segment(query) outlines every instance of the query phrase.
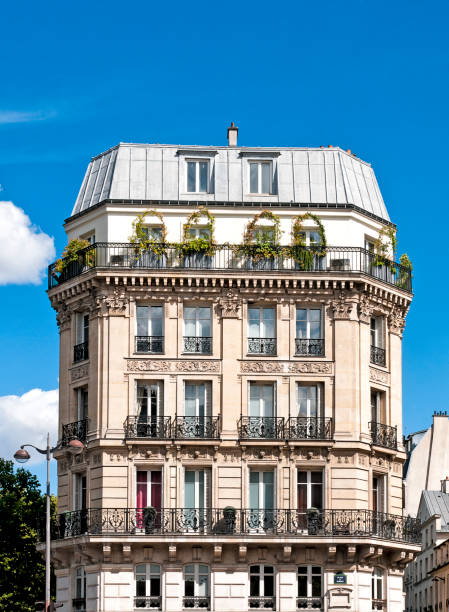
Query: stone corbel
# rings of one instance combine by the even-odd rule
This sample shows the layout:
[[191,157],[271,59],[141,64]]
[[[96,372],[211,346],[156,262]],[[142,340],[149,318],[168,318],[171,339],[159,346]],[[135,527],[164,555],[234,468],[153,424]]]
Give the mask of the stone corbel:
[[404,551],[397,551],[393,553],[392,552],[390,559],[391,562],[393,566],[403,565],[404,564],[408,562],[407,555],[408,554]]
[[290,562],[292,554],[292,546],[283,546],[283,561],[287,563]]
[[126,294],[125,289],[116,287],[114,289],[112,294],[96,296],[96,309],[99,314],[105,316],[125,316],[127,312],[127,308],[129,303],[129,298]]
[[103,558],[104,562],[111,562],[112,560],[112,550],[111,545],[103,545]]
[[389,331],[393,334],[402,337],[404,326],[405,328],[405,315],[404,311],[394,306],[387,318],[388,322]]
[[347,300],[347,295],[345,291],[340,291],[337,297],[331,303],[331,309],[334,320],[349,320],[354,306],[354,303]]
[[241,299],[238,293],[231,290],[227,290],[222,295],[219,300],[219,307],[221,314],[222,318],[240,318],[241,304]]
[[358,306],[359,322],[369,324],[373,311],[373,307],[369,299],[366,295],[362,295],[359,302]]
[[336,558],[336,553],[337,549],[336,546],[329,546],[328,549],[328,562],[331,563],[335,562]]
[[132,558],[132,549],[131,545],[125,545],[125,543],[122,547],[122,551],[123,557],[124,562],[127,563],[131,562]]
[[348,545],[347,547],[346,554],[346,558],[349,563],[352,563],[354,560],[357,548],[358,547],[354,546]]
[[246,562],[247,556],[247,546],[243,545],[242,545],[238,547],[238,560],[241,564],[242,563]]
[[375,550],[373,555],[371,556],[371,560],[379,559],[383,554],[383,548],[381,547],[377,547]]
[[215,545],[213,554],[214,562],[221,562],[222,560],[222,546],[220,545]]
[[168,550],[168,558],[169,562],[176,562],[177,556],[177,547],[174,545],[169,545]]
[[376,549],[374,546],[365,546],[361,548],[359,558],[360,556],[360,560],[366,561],[370,559],[375,555]]

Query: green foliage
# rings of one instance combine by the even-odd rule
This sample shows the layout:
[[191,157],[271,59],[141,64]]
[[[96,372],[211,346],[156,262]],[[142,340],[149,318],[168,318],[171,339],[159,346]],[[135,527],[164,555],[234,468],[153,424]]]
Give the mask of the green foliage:
[[[280,227],[280,216],[275,214],[269,210],[264,210],[255,215],[253,219],[246,226],[243,238],[243,246],[255,244],[263,246],[268,245],[278,245],[282,234]],[[258,224],[261,219],[269,219],[273,224],[273,238],[270,242],[259,235],[256,232]],[[261,229],[265,228],[267,226],[262,226]]]
[[35,610],[34,601],[45,599],[45,564],[42,554],[35,549],[38,541],[38,523],[45,518],[45,497],[41,495],[37,478],[28,471],[21,468],[14,473],[13,462],[0,459],[0,610],[11,612],[31,612]]
[[181,258],[182,257],[197,254],[202,254],[212,256],[215,251],[215,247],[209,239],[203,238],[193,238],[182,243],[177,246]]
[[[327,242],[324,227],[319,217],[312,213],[308,212],[297,216],[292,226],[292,240],[291,255],[301,270],[312,270],[314,266],[315,257],[323,257],[326,253]],[[306,247],[303,223],[305,219],[310,219],[316,224],[318,233],[320,240],[320,244],[312,247]]]
[[411,261],[406,252],[399,257],[400,268],[399,266],[399,272],[396,284],[400,288],[410,291],[410,286],[411,274],[413,267]]
[[[161,214],[155,210],[148,210],[136,217],[132,224],[133,230],[133,234],[129,238],[131,244],[135,245],[138,258],[144,251],[150,251],[159,256],[163,256],[166,252],[166,246],[167,230]],[[147,216],[156,216],[161,222],[161,239],[159,240],[149,237],[145,230],[145,220]]]
[[[215,220],[214,216],[210,213],[206,207],[200,207],[198,210],[193,212],[188,218],[183,228],[183,242],[179,244],[175,245],[181,258],[189,255],[200,254],[212,256],[216,251],[214,236]],[[206,223],[200,225],[207,231],[208,237],[191,237],[191,231],[194,227],[199,225],[203,217],[207,219]]]
[[208,230],[210,238],[210,243],[213,244],[214,242],[214,237],[215,219],[213,215],[209,212],[207,208],[203,206],[196,211],[191,214],[184,225],[184,230],[183,241],[191,240],[189,233],[193,226],[198,225],[202,217],[207,218],[207,222],[204,227]]
[[[57,260],[54,267],[55,271],[61,273],[65,270],[70,263],[78,260],[81,252],[85,249],[90,246],[89,241],[82,239],[72,239],[66,246],[62,254],[62,258]],[[87,265],[93,267],[94,263],[94,252],[88,253],[87,261]]]
[[397,244],[396,229],[393,227],[387,227],[383,226],[379,233],[378,237],[374,244],[374,251],[375,255],[373,264],[377,266],[392,265],[392,260],[394,261],[397,249]]

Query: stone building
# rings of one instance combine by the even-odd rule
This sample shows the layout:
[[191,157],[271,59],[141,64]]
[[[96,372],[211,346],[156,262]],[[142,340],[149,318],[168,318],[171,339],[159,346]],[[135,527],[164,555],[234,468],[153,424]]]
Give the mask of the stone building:
[[[390,262],[386,248],[378,246],[393,229],[371,166],[340,148],[253,148],[237,146],[237,127],[229,127],[227,147],[120,144],[91,160],[71,217],[64,222],[68,239],[83,238],[90,245],[49,269],[49,295],[60,329],[60,448],[57,452],[59,520],[52,545],[57,577],[57,596],[65,611],[204,610],[227,611],[266,610],[403,611],[403,567],[420,548],[416,521],[402,517],[402,469],[406,456],[402,442],[401,339],[411,296],[410,270]],[[87,442],[83,455],[71,458],[64,446],[73,435]]]

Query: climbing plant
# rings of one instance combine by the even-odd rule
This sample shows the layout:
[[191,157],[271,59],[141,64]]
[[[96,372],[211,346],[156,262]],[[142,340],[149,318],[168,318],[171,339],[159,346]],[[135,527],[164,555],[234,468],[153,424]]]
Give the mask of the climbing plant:
[[[238,254],[243,254],[257,260],[264,258],[272,258],[280,255],[282,250],[279,243],[282,233],[280,226],[280,217],[269,210],[264,210],[254,216],[252,220],[248,222],[244,231],[243,240],[243,245],[236,245],[234,250]],[[272,222],[273,226],[260,226],[259,223],[262,219],[266,219]],[[256,231],[259,229],[263,230],[266,229],[272,230],[272,237],[262,231]]]
[[399,262],[400,264],[397,281],[397,286],[410,291],[411,283],[411,274],[413,267],[410,259],[406,252],[399,257]]
[[379,232],[379,234],[374,244],[374,251],[375,255],[373,263],[377,266],[380,266],[393,264],[397,249],[397,244],[396,229],[393,227],[387,227],[383,226]]
[[[308,212],[302,215],[298,215],[295,219],[292,225],[292,243],[291,254],[300,269],[305,270],[309,270],[313,269],[314,263],[316,257],[323,257],[326,253],[327,242],[324,227],[319,217],[312,213]],[[320,241],[320,245],[315,245],[311,248],[306,248],[305,231],[303,227],[303,222],[308,219],[312,220],[316,225]]]
[[[202,254],[210,256],[214,254],[215,250],[215,241],[214,236],[215,222],[215,218],[206,207],[200,207],[198,210],[193,212],[188,218],[183,227],[183,238],[182,243],[177,246],[181,257],[196,254]],[[204,236],[192,237],[190,233],[193,228],[199,226],[207,231]],[[208,220],[204,223],[201,222],[203,218]]]
[[[61,273],[73,262],[78,261],[84,250],[85,249],[90,246],[89,240],[77,238],[69,241],[64,250],[61,257],[55,263],[54,270],[59,273]],[[95,263],[95,255],[94,250],[90,252],[86,253],[86,258],[85,262],[87,266],[93,267]]]
[[[139,256],[146,251],[150,251],[159,256],[165,255],[166,249],[167,230],[161,213],[155,210],[148,210],[138,215],[132,224],[133,234],[129,238],[131,244],[135,246],[137,250],[137,255]],[[150,237],[146,231],[145,233],[145,221],[147,217],[157,217],[161,223],[161,236],[160,240]]]

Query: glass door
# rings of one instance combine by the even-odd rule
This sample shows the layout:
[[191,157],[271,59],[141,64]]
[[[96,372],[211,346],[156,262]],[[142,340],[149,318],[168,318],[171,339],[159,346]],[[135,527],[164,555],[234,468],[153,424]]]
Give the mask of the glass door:
[[185,470],[184,487],[184,526],[189,531],[198,531],[207,528],[207,515],[210,510],[211,501],[210,478],[210,470]]
[[251,470],[249,481],[249,502],[250,506],[249,517],[249,525],[250,529],[261,530],[265,530],[273,528],[274,524],[274,471],[263,471]]
[[160,417],[163,417],[163,389],[161,381],[157,381],[147,384],[137,383],[137,437],[149,437],[153,438],[160,437],[158,434],[162,422]]
[[138,470],[136,476],[136,528],[145,529],[145,533],[152,533],[157,528],[161,526],[162,479],[162,472],[159,470]]
[[211,420],[210,383],[189,383],[185,382],[185,413],[182,437],[187,438],[200,438],[209,437],[209,432],[211,425]]
[[271,383],[266,384],[262,383],[250,383],[249,403],[249,414],[247,432],[249,438],[267,438],[276,439],[276,424],[274,400],[274,385]]

